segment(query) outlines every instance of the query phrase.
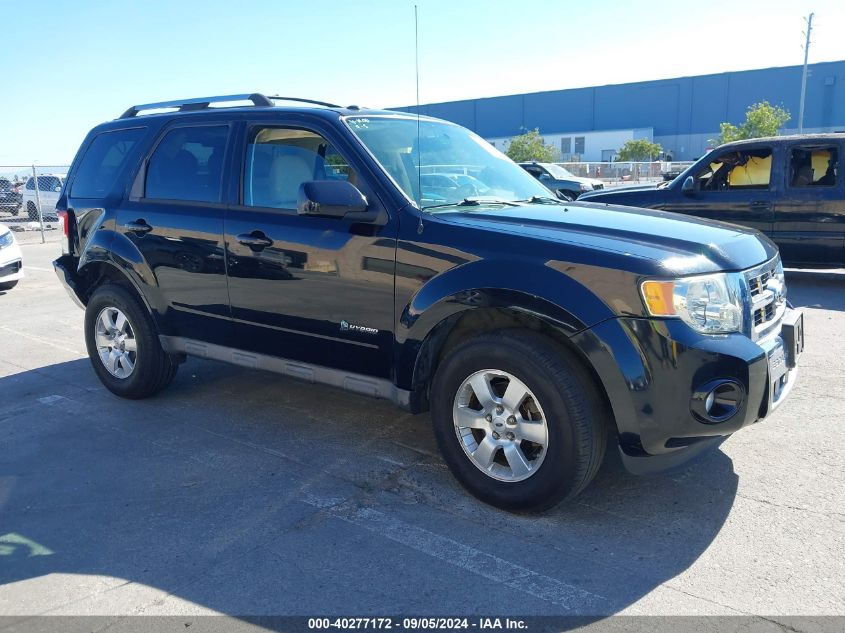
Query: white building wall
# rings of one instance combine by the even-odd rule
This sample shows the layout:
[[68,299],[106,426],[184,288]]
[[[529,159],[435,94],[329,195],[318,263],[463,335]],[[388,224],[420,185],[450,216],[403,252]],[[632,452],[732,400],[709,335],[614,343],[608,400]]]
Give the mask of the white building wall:
[[[619,149],[626,141],[643,138],[653,141],[653,128],[638,128],[634,129],[590,131],[558,133],[541,135],[546,144],[554,146],[560,154],[562,162],[576,161],[594,162],[603,161],[612,161]],[[495,147],[504,152],[509,145],[510,137],[504,138],[487,138]]]

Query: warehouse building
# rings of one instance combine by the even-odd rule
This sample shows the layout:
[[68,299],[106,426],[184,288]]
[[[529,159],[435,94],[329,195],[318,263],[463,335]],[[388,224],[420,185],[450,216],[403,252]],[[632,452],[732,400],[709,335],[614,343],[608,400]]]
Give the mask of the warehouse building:
[[[719,132],[720,122],[742,123],[748,105],[765,100],[788,109],[792,116],[782,133],[797,132],[802,66],[791,66],[613,85],[560,90],[421,105],[420,113],[456,122],[473,130],[501,149],[505,149],[510,138],[526,130],[539,129],[545,140],[559,149],[563,161],[610,161],[627,139],[647,138],[660,144],[672,160],[691,160],[702,155]],[[810,64],[807,85],[804,124],[804,132],[845,131],[845,65],[845,60]],[[414,105],[394,109],[415,112]]]

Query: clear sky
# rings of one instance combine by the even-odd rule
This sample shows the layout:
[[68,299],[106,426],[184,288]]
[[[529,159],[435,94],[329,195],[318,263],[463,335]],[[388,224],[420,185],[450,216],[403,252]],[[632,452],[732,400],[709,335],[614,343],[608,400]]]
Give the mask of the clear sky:
[[[0,165],[38,162],[44,165],[69,162],[89,128],[102,121],[114,118],[131,104],[185,97],[257,91],[380,107],[414,103],[414,0],[113,0],[39,1],[33,5],[13,0],[0,0],[0,56],[5,72],[0,103]],[[810,62],[845,59],[845,0],[711,0],[662,2],[646,0],[518,0],[417,0],[420,18],[420,95],[422,103],[802,63],[803,16],[816,12]]]

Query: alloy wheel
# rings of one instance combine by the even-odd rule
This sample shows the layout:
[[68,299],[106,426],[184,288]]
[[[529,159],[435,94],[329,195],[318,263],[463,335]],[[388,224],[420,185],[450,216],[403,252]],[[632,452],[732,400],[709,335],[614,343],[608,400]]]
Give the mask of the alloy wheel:
[[100,359],[107,370],[113,376],[120,379],[126,379],[133,373],[137,359],[137,343],[132,325],[121,310],[115,307],[108,306],[102,309],[95,320],[95,342]]
[[457,392],[453,406],[453,418],[456,435],[464,451],[474,465],[487,475],[499,481],[514,482],[525,480],[537,472],[547,453],[549,438],[547,421],[539,402],[533,392],[520,380],[509,372],[493,369],[485,369],[474,373],[464,380]]

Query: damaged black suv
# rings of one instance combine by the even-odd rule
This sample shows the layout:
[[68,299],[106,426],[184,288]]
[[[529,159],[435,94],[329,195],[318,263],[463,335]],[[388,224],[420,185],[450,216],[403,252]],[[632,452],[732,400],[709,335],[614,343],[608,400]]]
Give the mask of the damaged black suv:
[[443,458],[463,485],[485,501],[509,509],[539,509],[576,495],[595,476],[609,442],[617,446],[629,470],[643,472],[677,465],[772,412],[787,396],[796,379],[796,363],[803,346],[802,316],[787,305],[783,271],[775,245],[756,231],[666,213],[558,200],[530,175],[469,130],[433,118],[252,94],[132,106],[120,118],[93,128],[75,159],[57,205],[68,238],[54,268],[74,299],[85,309],[85,337],[94,370],[108,390],[127,398],[149,397],[169,384],[187,354],[221,360],[391,400],[412,412],[430,411]]

